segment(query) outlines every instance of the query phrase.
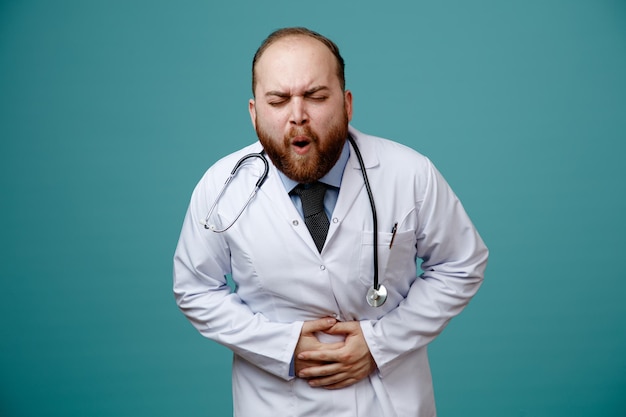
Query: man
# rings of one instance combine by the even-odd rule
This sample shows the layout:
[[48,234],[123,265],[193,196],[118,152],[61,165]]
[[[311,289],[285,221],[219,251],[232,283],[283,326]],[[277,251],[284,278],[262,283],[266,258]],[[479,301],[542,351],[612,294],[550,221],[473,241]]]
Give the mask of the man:
[[[487,249],[449,186],[427,158],[400,144],[361,133],[348,124],[352,117],[352,93],[345,89],[343,60],[334,42],[305,28],[284,28],[268,36],[253,59],[253,97],[248,110],[260,141],[222,159],[209,169],[194,191],[174,259],[174,290],[178,306],[201,333],[234,351],[233,374],[234,415],[239,416],[421,416],[436,416],[426,347],[479,289],[487,260]],[[268,177],[249,204],[245,203],[262,170],[256,158],[245,161],[207,219],[207,215],[235,164],[245,155],[264,150],[270,162]],[[389,295],[380,307],[372,307],[365,298],[374,281],[373,233],[377,233],[379,278]],[[321,189],[322,207],[313,215],[307,192]],[[375,230],[367,189],[371,190],[378,218]],[[237,289],[232,292],[225,277],[230,273]],[[417,258],[421,258],[423,273],[418,277]],[[365,169],[369,185],[365,186],[361,168]]]

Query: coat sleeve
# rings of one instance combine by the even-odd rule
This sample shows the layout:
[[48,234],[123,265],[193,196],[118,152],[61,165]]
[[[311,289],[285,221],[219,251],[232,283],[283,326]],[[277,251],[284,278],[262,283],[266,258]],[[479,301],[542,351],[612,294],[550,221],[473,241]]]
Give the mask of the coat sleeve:
[[177,305],[198,331],[204,336],[225,346],[238,355],[266,371],[287,380],[293,378],[289,373],[292,356],[300,334],[302,322],[282,323],[271,322],[262,314],[253,312],[229,287],[226,277],[230,272],[230,253],[223,235],[205,229],[201,222],[209,209],[207,203],[208,173],[200,182],[194,191],[184,222],[174,257],[174,294]]
[[428,161],[424,191],[417,194],[416,211],[418,227],[416,231],[417,256],[422,259],[422,275],[413,282],[405,298],[398,306],[376,321],[362,321],[361,326],[372,354],[383,377],[401,364],[403,356],[426,345],[439,335],[452,318],[460,313],[477,291],[483,279],[488,257],[488,251],[458,199],[436,168]]

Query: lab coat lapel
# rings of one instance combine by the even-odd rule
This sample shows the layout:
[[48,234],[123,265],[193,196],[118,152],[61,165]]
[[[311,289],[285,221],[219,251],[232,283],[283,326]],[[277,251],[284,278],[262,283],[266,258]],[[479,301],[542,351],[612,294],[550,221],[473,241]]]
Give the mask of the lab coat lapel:
[[[342,219],[347,218],[349,212],[352,208],[357,197],[364,187],[364,181],[356,152],[351,146],[349,158],[343,175],[337,204],[333,213],[333,218]],[[357,144],[363,158],[364,166],[368,169],[378,166],[379,162],[375,153],[371,149],[371,145],[365,136],[350,126],[350,134]],[[332,221],[328,240],[329,242],[337,228]],[[366,212],[370,213],[369,205]]]

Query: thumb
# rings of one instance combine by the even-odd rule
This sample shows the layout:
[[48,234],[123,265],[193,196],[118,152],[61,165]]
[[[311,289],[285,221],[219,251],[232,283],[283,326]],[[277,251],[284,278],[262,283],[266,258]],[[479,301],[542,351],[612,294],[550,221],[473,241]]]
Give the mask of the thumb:
[[337,323],[337,320],[331,317],[328,317],[310,321],[305,321],[303,324],[301,333],[303,334],[307,333],[311,333],[328,330]]

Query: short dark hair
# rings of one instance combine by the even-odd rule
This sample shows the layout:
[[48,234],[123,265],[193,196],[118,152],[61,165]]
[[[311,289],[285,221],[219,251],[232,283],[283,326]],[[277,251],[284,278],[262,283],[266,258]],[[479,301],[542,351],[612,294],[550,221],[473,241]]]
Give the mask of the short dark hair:
[[252,92],[254,97],[256,84],[256,77],[255,70],[257,62],[268,47],[278,40],[288,37],[295,36],[306,36],[317,40],[324,44],[332,53],[335,56],[337,64],[337,73],[340,83],[341,89],[345,91],[345,64],[338,47],[332,40],[312,30],[302,27],[288,27],[279,29],[271,33],[263,42],[256,52],[253,59],[252,66]]

